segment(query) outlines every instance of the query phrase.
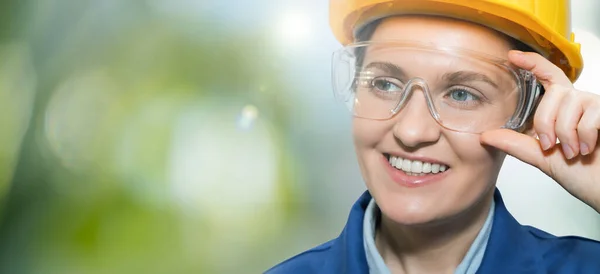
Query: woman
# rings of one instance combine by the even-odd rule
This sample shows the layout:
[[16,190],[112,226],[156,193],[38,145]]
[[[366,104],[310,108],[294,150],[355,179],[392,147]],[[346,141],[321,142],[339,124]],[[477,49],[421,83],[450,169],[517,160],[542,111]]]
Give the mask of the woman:
[[331,0],[331,24],[335,35],[346,46],[334,55],[334,89],[337,97],[349,106],[353,114],[353,135],[360,168],[368,189],[353,206],[346,227],[338,238],[296,256],[271,269],[270,273],[600,273],[600,243],[577,237],[555,237],[537,229],[520,225],[507,211],[495,185],[504,157],[509,154],[540,169],[576,197],[600,212],[600,158],[598,132],[600,128],[600,96],[572,88],[572,83],[582,71],[581,55],[568,30],[568,0],[395,0]]

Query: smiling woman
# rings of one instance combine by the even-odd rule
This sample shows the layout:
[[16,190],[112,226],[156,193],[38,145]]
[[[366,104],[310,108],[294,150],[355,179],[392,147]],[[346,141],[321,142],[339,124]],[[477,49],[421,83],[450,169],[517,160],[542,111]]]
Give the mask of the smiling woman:
[[[582,71],[580,47],[572,41],[569,26],[568,1],[555,0],[503,1],[447,0],[443,1],[381,0],[346,1],[331,0],[331,25],[335,35],[345,45],[333,57],[333,78],[335,95],[351,111],[355,152],[367,190],[354,205],[344,230],[338,238],[294,257],[270,269],[268,273],[522,273],[553,271],[557,273],[592,273],[600,269],[596,254],[600,253],[600,242],[574,237],[556,237],[534,228],[520,225],[508,212],[499,191],[495,187],[500,169],[507,155],[511,155],[542,170],[573,195],[600,212],[600,158],[598,136],[600,125],[600,96],[575,90],[571,84]],[[562,148],[556,148],[550,140],[561,140]]]

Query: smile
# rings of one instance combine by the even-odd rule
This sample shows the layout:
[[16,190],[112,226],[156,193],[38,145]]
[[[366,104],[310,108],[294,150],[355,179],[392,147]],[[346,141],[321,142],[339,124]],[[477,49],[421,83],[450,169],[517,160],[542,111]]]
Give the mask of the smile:
[[406,175],[413,176],[425,176],[425,175],[442,173],[446,172],[449,168],[446,164],[434,163],[423,161],[406,159],[396,156],[392,156],[388,154],[384,154],[388,161],[391,166],[398,170],[403,171]]

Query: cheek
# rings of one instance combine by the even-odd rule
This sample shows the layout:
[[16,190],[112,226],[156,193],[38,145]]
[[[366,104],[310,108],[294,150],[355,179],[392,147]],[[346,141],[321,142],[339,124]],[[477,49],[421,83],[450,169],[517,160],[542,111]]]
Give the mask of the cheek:
[[385,137],[388,132],[386,123],[380,121],[376,121],[357,118],[354,118],[352,127],[356,157],[357,155],[358,164],[363,178],[368,185],[371,180],[371,175],[370,171],[374,169],[373,165],[376,165],[378,158],[380,155],[376,150],[377,146],[382,143]]
[[352,127],[354,141],[357,151],[376,147],[385,137],[387,132],[389,132],[389,127],[386,122],[362,119],[358,118],[354,118],[352,123],[353,129]]
[[488,181],[496,178],[506,155],[502,152],[496,149],[490,147],[482,146],[479,140],[479,135],[457,134],[450,134],[447,138],[450,145],[460,163],[458,171],[464,176],[480,180],[485,178]]

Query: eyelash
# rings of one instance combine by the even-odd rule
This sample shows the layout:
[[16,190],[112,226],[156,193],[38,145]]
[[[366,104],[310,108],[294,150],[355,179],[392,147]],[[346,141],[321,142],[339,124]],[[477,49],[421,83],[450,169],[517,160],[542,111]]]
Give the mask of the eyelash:
[[[379,97],[383,97],[388,98],[394,94],[399,94],[398,92],[382,90],[382,89],[376,87],[377,82],[379,81],[387,83],[394,85],[398,87],[398,89],[403,89],[402,82],[395,78],[389,77],[385,77],[382,76],[378,77],[369,77],[366,79],[358,79],[358,85],[368,87],[370,91],[374,94]],[[463,86],[453,86],[448,89],[443,98],[449,98],[453,92],[459,91],[463,91],[467,93],[475,99],[461,102],[450,98],[451,104],[457,105],[461,107],[468,108],[472,108],[482,104],[486,102],[486,98],[484,96],[476,95],[478,92],[471,88]]]
[[376,77],[368,80],[368,85],[370,89],[370,91],[379,97],[385,97],[389,98],[392,95],[400,95],[400,91],[389,91],[383,90],[375,86],[379,83],[380,84],[390,84],[396,86],[399,90],[403,90],[402,84],[403,83],[394,78],[386,77]]
[[[380,89],[374,86],[378,83],[390,84],[395,86],[399,88],[397,89],[402,89],[401,84],[402,86],[402,83],[396,79],[387,77],[378,77],[370,80],[370,85],[375,88]],[[384,91],[389,93],[391,91]]]
[[472,88],[461,86],[458,87],[456,86],[448,89],[448,90],[444,96],[446,98],[450,97],[453,92],[459,91],[463,91],[467,93],[474,98],[473,100],[465,101],[458,101],[451,98],[450,99],[451,103],[456,105],[460,105],[462,107],[472,108],[482,104],[485,103],[486,99],[482,96],[476,95],[477,91],[476,93]]

